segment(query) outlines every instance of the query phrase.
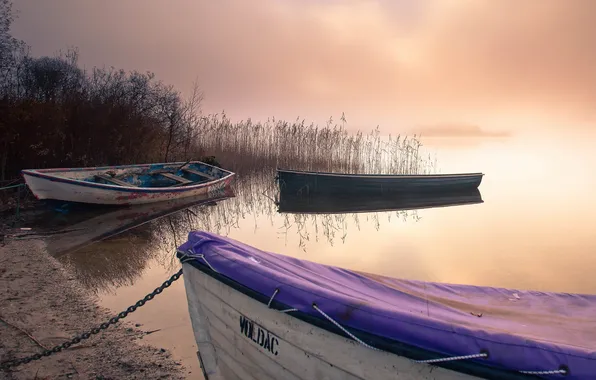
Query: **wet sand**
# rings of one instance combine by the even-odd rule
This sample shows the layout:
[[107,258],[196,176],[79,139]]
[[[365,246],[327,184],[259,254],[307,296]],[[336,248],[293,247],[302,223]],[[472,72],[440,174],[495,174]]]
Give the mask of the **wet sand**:
[[[46,251],[41,240],[14,240],[7,237],[0,249],[0,362],[32,355],[62,343],[109,320],[115,314],[97,305],[93,296],[83,291],[83,287],[53,258]],[[63,351],[14,368],[9,371],[0,371],[0,379],[57,379],[61,378],[80,379],[181,379],[188,377],[188,370],[173,358],[168,350],[145,344],[142,336],[147,334],[125,319],[105,330]],[[136,313],[143,312],[141,307]]]

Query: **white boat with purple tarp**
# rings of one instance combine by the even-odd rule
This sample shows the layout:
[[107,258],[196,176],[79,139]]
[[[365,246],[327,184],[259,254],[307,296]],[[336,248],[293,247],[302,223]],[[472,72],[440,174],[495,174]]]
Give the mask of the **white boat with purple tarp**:
[[55,200],[78,203],[112,205],[130,205],[157,202],[201,195],[223,188],[231,183],[235,173],[200,161],[113,166],[74,168],[32,169],[22,170],[22,175],[27,185],[38,200]]
[[237,241],[210,233],[193,231],[179,248],[177,254],[182,263],[190,316],[198,348],[198,356],[206,379],[289,379],[455,379],[476,378],[499,379],[596,379],[596,295],[556,293],[402,280],[343,269],[263,251]]

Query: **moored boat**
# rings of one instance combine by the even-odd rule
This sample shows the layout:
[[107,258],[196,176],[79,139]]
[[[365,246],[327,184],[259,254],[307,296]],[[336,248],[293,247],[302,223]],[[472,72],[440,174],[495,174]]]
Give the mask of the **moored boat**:
[[462,191],[409,193],[397,194],[392,193],[352,194],[335,195],[315,193],[304,195],[286,191],[281,191],[278,203],[278,212],[282,213],[305,214],[331,214],[377,212],[415,210],[429,208],[446,207],[476,204],[483,202],[479,189],[471,189]]
[[198,161],[114,166],[74,168],[30,169],[22,170],[22,175],[27,185],[37,199],[44,200],[56,200],[79,203],[113,205],[127,205],[157,202],[205,194],[222,188],[230,184],[236,173]]
[[183,264],[184,278],[191,320],[198,348],[198,355],[206,379],[454,379],[479,378],[496,379],[563,378],[576,380],[593,378],[596,373],[596,318],[596,295],[554,293],[404,280],[357,272],[263,251],[231,239],[205,232],[191,231],[187,241],[178,248],[178,256]]
[[293,170],[277,169],[277,179],[280,189],[284,191],[303,194],[318,193],[338,194],[355,193],[367,193],[422,192],[436,192],[475,189],[480,186],[484,173],[432,174],[397,175],[387,174],[363,174],[333,173]]

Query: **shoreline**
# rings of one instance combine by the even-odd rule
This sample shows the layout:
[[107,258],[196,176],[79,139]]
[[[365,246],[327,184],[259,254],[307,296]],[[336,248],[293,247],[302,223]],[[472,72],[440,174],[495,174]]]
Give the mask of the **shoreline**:
[[[57,261],[46,252],[43,241],[38,239],[26,240],[7,239],[0,248],[0,362],[30,356],[63,343],[108,321],[115,314],[97,304],[93,295],[87,293],[74,277]],[[147,345],[141,340],[147,334],[125,319],[63,351],[4,371],[0,370],[0,379],[54,379],[58,378],[81,379],[184,379],[189,371],[178,361],[173,359],[170,352],[162,348]]]

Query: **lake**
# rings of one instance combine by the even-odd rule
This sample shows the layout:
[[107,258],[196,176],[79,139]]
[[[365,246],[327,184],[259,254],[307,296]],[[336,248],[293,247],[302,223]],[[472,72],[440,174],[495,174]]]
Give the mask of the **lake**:
[[[485,176],[480,187],[482,203],[405,211],[347,214],[308,215],[277,212],[274,172],[258,174],[234,188],[235,196],[207,205],[197,205],[129,229],[125,226],[115,236],[69,251],[87,237],[101,233],[101,227],[126,219],[123,215],[101,216],[77,231],[54,238],[48,242],[49,251],[69,268],[89,290],[97,294],[101,304],[117,313],[142,298],[180,268],[173,252],[192,229],[201,229],[222,234],[262,249],[332,265],[401,278],[546,291],[596,293],[596,277],[592,275],[596,264],[596,239],[592,231],[596,222],[596,198],[592,195],[595,188],[596,158],[593,147],[596,140],[589,136],[527,136],[501,138],[422,138],[423,148],[435,156],[439,172],[484,172]],[[201,378],[183,284],[180,280],[128,318],[146,331],[156,331],[145,337],[146,342],[171,350],[192,372],[189,378]],[[86,219],[66,216],[69,228]]]

